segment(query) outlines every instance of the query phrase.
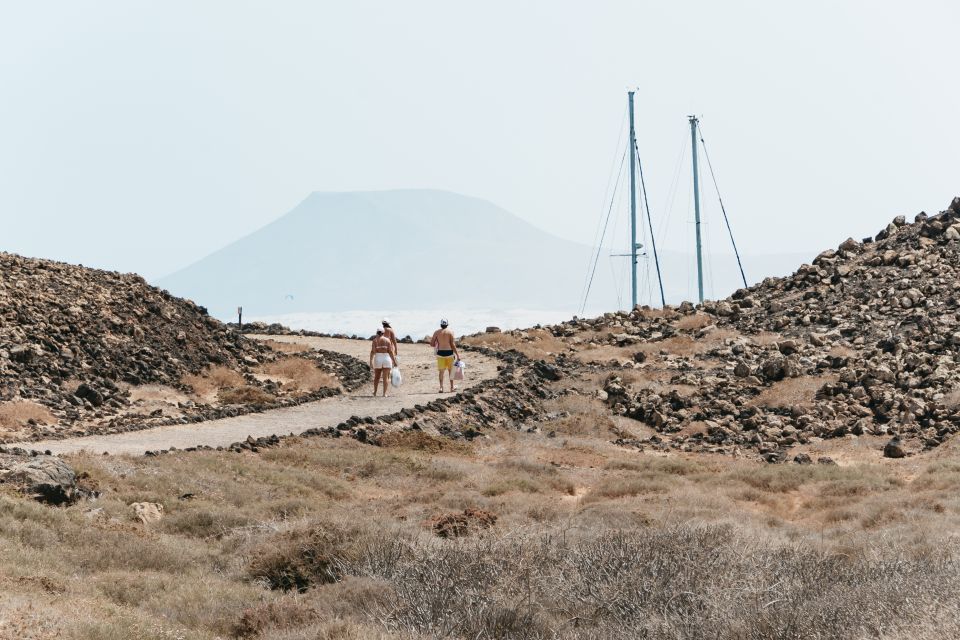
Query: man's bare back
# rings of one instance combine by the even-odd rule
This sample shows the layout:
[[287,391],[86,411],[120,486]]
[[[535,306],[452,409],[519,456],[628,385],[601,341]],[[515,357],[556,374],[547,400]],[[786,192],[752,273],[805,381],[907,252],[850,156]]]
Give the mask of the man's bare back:
[[455,348],[455,337],[453,331],[448,328],[442,328],[435,331],[431,339],[431,344],[440,350],[446,350],[453,351]]

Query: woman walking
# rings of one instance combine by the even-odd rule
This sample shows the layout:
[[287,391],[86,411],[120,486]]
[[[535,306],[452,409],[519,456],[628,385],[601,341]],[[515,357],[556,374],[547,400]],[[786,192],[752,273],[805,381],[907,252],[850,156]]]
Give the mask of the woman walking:
[[373,338],[370,355],[370,366],[373,370],[373,396],[377,396],[377,391],[381,378],[383,382],[383,396],[386,396],[387,389],[390,379],[391,368],[396,366],[396,352],[390,339],[385,336],[383,329],[378,329],[375,337]]

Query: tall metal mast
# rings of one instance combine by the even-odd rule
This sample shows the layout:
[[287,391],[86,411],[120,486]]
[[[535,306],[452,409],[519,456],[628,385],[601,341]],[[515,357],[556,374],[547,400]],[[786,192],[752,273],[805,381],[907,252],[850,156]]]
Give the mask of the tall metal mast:
[[638,259],[637,254],[636,201],[636,141],[634,121],[634,91],[628,91],[629,115],[629,136],[630,172],[630,196],[631,218],[631,246],[630,250],[631,266],[632,302],[631,310],[636,309],[638,301],[637,268]]
[[695,115],[688,116],[691,129],[692,153],[693,175],[693,182],[695,213],[696,245],[696,253],[699,301],[701,304],[704,300],[702,253],[701,230],[700,203],[697,146],[697,132],[698,120]]

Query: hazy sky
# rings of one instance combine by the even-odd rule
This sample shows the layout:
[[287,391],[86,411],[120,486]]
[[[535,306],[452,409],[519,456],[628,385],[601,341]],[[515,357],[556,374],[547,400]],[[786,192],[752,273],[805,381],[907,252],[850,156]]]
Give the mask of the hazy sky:
[[29,2],[2,0],[0,10],[0,249],[162,276],[287,212],[312,191],[430,187],[483,197],[563,237],[589,242],[595,231],[624,115],[627,87],[636,87],[639,144],[658,226],[670,224],[663,245],[685,250],[691,244],[688,168],[674,184],[679,155],[689,141],[686,114],[699,114],[739,243],[748,254],[809,251],[875,232],[896,214],[940,210],[960,189],[960,9],[955,2],[559,2],[344,1],[339,2],[139,1]]

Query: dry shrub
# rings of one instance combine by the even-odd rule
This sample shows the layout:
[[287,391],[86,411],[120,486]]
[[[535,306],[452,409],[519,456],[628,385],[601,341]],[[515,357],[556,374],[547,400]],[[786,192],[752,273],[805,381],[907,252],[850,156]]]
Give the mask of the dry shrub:
[[376,442],[380,447],[422,451],[432,453],[443,451],[449,451],[463,453],[471,452],[471,447],[466,443],[432,435],[419,430],[405,430],[403,431],[393,431],[382,435]]
[[748,406],[759,406],[771,408],[789,408],[793,406],[799,406],[803,407],[810,406],[816,398],[818,391],[826,384],[835,384],[839,378],[835,375],[825,375],[823,376],[801,376],[794,378],[787,378],[781,381],[777,382],[766,388],[758,395],[747,402]]
[[632,460],[617,460],[609,462],[604,466],[608,470],[622,470],[638,472],[653,475],[662,475],[691,476],[707,472],[711,469],[703,460],[674,456],[667,457],[651,456],[645,456]]
[[314,350],[309,344],[293,342],[283,342],[271,339],[261,341],[263,344],[278,352],[288,354],[293,354],[306,353]]
[[554,406],[558,409],[565,411],[568,415],[540,424],[542,431],[554,431],[558,434],[573,436],[592,436],[605,439],[616,428],[615,424],[605,403],[595,397],[579,395],[568,395],[558,399]]
[[246,383],[241,374],[225,366],[210,367],[199,374],[189,374],[181,377],[181,383],[192,389],[193,393],[202,398],[211,398],[224,389],[242,386]]
[[880,471],[863,467],[856,467],[847,471],[837,478],[826,481],[819,489],[820,495],[843,498],[847,498],[885,492],[902,486],[906,483],[898,477],[884,474]]
[[297,598],[287,597],[255,606],[244,610],[232,631],[234,636],[238,638],[249,638],[263,635],[266,631],[274,632],[287,629],[294,629],[308,625],[318,619],[318,613],[311,607],[307,605]]
[[527,474],[508,474],[498,478],[484,488],[481,492],[484,496],[492,497],[501,495],[512,492],[531,493],[541,493],[545,491],[547,487],[540,481]]
[[178,580],[176,576],[168,574],[148,571],[134,573],[123,571],[113,571],[100,574],[95,581],[97,589],[111,601],[122,606],[136,607],[153,597],[157,592],[173,590]]
[[343,563],[349,537],[344,531],[331,527],[320,525],[296,529],[278,535],[255,551],[246,571],[250,578],[264,582],[273,590],[306,592],[312,586],[337,582],[344,576]]
[[655,342],[650,342],[638,345],[638,350],[646,353],[649,355],[663,353],[676,356],[692,356],[707,350],[707,345],[688,336],[684,335],[678,335]]
[[261,373],[274,378],[279,378],[285,387],[290,387],[299,391],[314,392],[322,388],[337,388],[340,384],[334,377],[319,368],[315,362],[299,357],[292,356],[279,359],[260,368]]
[[911,485],[914,489],[921,490],[954,491],[960,488],[960,463],[945,461],[941,461],[930,464],[921,475],[914,479]]
[[437,516],[427,522],[434,534],[442,538],[453,538],[466,536],[472,532],[490,528],[497,521],[497,515],[485,510],[476,508],[467,508],[461,513],[450,513]]
[[546,330],[537,329],[526,331],[519,335],[510,332],[491,334],[482,334],[466,338],[462,341],[467,345],[485,347],[499,351],[516,350],[530,358],[539,359],[551,359],[557,355],[567,351],[569,345]]
[[762,466],[758,464],[736,469],[725,475],[728,479],[736,480],[749,486],[767,493],[788,493],[796,490],[801,486],[816,479],[823,472],[820,465],[805,466],[801,465],[766,465]]
[[601,499],[613,499],[640,495],[665,493],[673,486],[663,478],[652,476],[645,477],[635,477],[608,479],[593,489],[583,498],[584,502],[594,502]]
[[[379,578],[347,576],[337,583],[320,585],[303,596],[324,619],[339,618],[356,618],[359,611],[361,618],[376,616],[378,612],[387,610],[395,601],[395,594],[389,582]],[[364,562],[372,562],[379,568],[390,562],[379,556],[382,551],[395,552],[391,545],[392,539],[388,538],[375,541],[376,546],[369,549],[370,555],[364,558]],[[366,565],[350,567],[353,573],[367,573]],[[310,640],[314,640],[314,636],[309,636]]]
[[603,345],[591,345],[578,350],[575,357],[582,362],[587,363],[591,363],[606,364],[612,361],[618,363],[625,361],[633,361],[634,353],[645,350],[635,345],[619,347],[618,346],[602,344]]
[[909,630],[928,623],[930,613],[952,607],[960,589],[959,567],[948,546],[921,553],[906,543],[864,536],[837,552],[806,541],[785,543],[763,536],[752,536],[728,526],[676,525],[574,535],[554,533],[436,542],[400,540],[383,542],[388,549],[363,566],[365,572],[393,584],[397,602],[389,613],[390,627],[400,632],[441,637],[498,638],[547,638],[609,640],[623,637],[738,640],[754,638],[910,637]]
[[208,504],[202,504],[175,511],[166,516],[161,522],[161,529],[166,532],[198,538],[221,537],[228,534],[231,530],[253,524],[254,520],[234,509],[226,508]]
[[224,404],[245,404],[249,405],[266,404],[275,401],[276,397],[258,388],[250,385],[244,385],[239,387],[233,387],[220,390],[217,395],[218,401]]
[[783,338],[782,334],[771,332],[763,331],[751,336],[750,337],[750,341],[756,345],[765,346],[770,346],[780,342]]
[[17,400],[19,401],[0,402],[0,428],[11,430],[18,430],[31,423],[46,425],[55,425],[58,421],[47,408],[37,403],[31,401]]
[[674,327],[680,330],[698,330],[714,323],[714,319],[710,315],[699,313],[696,313],[684,316],[673,323]]

